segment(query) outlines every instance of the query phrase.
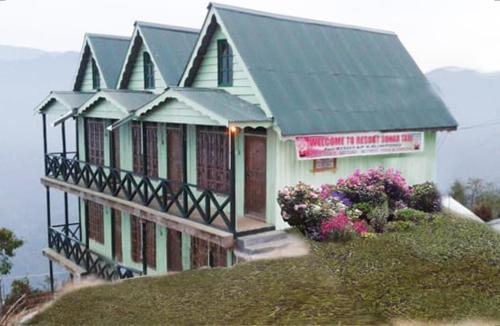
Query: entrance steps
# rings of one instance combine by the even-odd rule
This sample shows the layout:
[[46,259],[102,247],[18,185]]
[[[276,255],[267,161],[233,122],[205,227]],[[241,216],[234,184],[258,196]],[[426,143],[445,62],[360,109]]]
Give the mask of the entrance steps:
[[247,261],[263,259],[267,259],[291,257],[299,256],[307,254],[309,250],[308,244],[302,239],[295,235],[282,231],[270,231],[238,238],[234,253],[238,261]]

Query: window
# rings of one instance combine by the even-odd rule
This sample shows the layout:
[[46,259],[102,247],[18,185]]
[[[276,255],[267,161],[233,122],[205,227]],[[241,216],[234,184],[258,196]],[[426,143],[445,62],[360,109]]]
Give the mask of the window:
[[93,89],[99,89],[100,87],[100,77],[98,68],[95,60],[92,57],[91,61],[92,67],[92,81]]
[[141,262],[142,258],[142,254],[141,250],[142,246],[141,223],[139,218],[135,216],[131,215],[130,217],[131,229],[131,252],[132,260],[135,262]]
[[104,165],[104,120],[87,118],[85,120],[86,124],[85,128],[86,138],[86,147],[87,161],[91,164],[100,165]]
[[115,259],[119,262],[121,262],[123,257],[122,256],[122,243],[121,222],[121,212],[117,210],[113,209],[112,211],[113,227],[114,227],[113,232],[114,236],[113,251]]
[[[157,140],[158,136],[157,131],[157,123],[144,122],[146,140],[147,170],[145,175],[156,177],[158,176],[158,155]],[[142,128],[140,122],[132,122],[132,133],[133,171],[140,174],[144,174],[143,165],[143,157]]]
[[[143,243],[142,238],[142,234],[141,219],[136,216],[131,215],[131,248],[132,260],[135,262],[142,262],[142,245]],[[156,267],[156,227],[155,223],[149,221],[145,221],[146,241],[146,262],[149,267],[154,268]]]
[[155,88],[155,68],[150,56],[149,53],[145,52],[143,53],[144,75],[144,88],[147,89],[151,89]]
[[218,86],[232,86],[233,80],[233,57],[232,50],[230,46],[226,40],[219,40],[217,44],[218,71]]
[[99,204],[89,201],[87,204],[87,214],[89,230],[88,229],[89,234],[89,238],[94,240],[104,245],[104,235],[103,212],[103,206]]
[[214,127],[197,127],[197,181],[198,187],[205,189],[209,189],[219,193],[225,194],[229,194],[230,184],[228,138],[226,128]]

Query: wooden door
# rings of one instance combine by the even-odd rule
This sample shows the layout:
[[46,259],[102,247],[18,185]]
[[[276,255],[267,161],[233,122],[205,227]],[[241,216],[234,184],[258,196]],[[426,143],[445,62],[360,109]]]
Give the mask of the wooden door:
[[168,271],[182,271],[182,236],[181,232],[167,228],[167,265]]
[[266,137],[262,134],[246,134],[245,139],[245,214],[258,219],[265,221],[266,197]]
[[[168,125],[167,128],[167,179],[174,181],[183,182],[184,176],[184,165],[183,132],[181,126],[177,125]],[[180,188],[180,183],[172,183],[172,189],[177,192]]]

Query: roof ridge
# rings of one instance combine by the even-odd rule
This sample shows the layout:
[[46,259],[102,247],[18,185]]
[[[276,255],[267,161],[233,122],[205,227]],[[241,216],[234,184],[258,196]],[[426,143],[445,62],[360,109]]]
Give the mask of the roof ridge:
[[133,24],[135,25],[139,25],[147,27],[161,29],[178,31],[192,33],[198,33],[201,31],[198,29],[180,26],[171,25],[155,23],[142,21],[137,21]]
[[234,11],[251,15],[260,16],[281,20],[285,20],[294,22],[298,22],[317,25],[327,26],[336,28],[340,28],[356,30],[375,33],[392,35],[396,35],[395,32],[379,29],[359,26],[337,23],[293,16],[284,15],[278,14],[262,11],[246,8],[236,6],[210,2],[208,7],[210,10],[211,7],[233,11]]
[[98,90],[101,92],[116,93],[126,93],[143,94],[154,94],[153,92],[144,90],[138,90],[120,89],[115,89],[103,88]]
[[126,36],[116,35],[107,34],[93,33],[86,33],[86,36],[89,37],[100,38],[117,40],[130,41],[131,38]]

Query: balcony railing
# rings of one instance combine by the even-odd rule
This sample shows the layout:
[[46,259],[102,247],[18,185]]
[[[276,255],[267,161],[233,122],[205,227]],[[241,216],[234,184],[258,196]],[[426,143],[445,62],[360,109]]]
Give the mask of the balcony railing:
[[73,223],[68,225],[67,231],[64,226],[54,226],[49,228],[49,247],[86,270],[88,274],[93,274],[107,280],[115,280],[134,277],[143,274],[135,269],[126,267],[116,263],[89,249],[73,235],[79,234],[79,223]]
[[215,195],[215,192],[209,189],[201,189],[197,185],[159,178],[146,176],[128,171],[105,166],[94,165],[74,158],[74,153],[68,153],[64,155],[60,153],[50,153],[45,156],[45,172],[46,176],[62,180],[69,183],[139,203],[145,206],[151,207],[167,213],[226,230],[236,235],[236,223],[235,212],[231,212],[231,196],[224,197]]

